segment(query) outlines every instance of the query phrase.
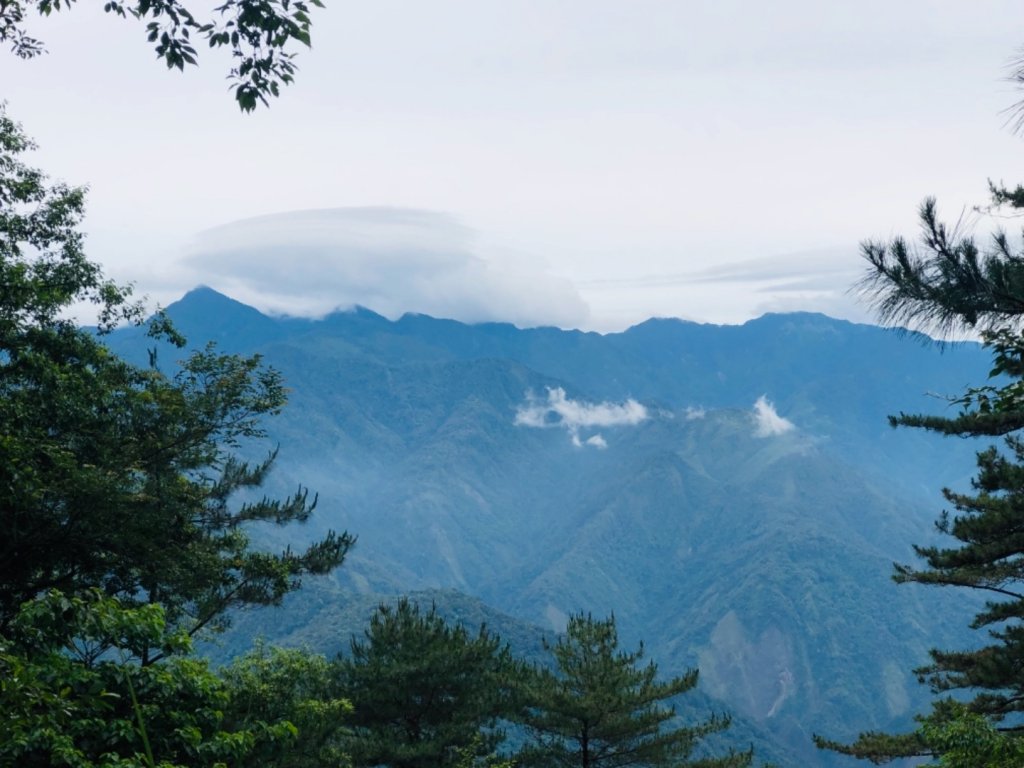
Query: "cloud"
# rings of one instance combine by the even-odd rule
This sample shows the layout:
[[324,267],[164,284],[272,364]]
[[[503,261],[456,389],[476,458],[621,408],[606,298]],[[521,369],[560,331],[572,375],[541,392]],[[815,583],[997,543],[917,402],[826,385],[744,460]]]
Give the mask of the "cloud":
[[517,410],[514,423],[519,426],[538,428],[564,428],[569,432],[572,443],[579,448],[585,445],[600,448],[607,448],[607,441],[598,433],[584,440],[580,436],[580,431],[587,428],[600,427],[634,426],[646,420],[649,416],[646,407],[631,398],[620,404],[608,402],[593,404],[568,398],[563,387],[547,388],[547,400],[540,400],[528,395],[528,402]]
[[795,429],[795,425],[778,414],[773,405],[764,394],[754,403],[754,411],[756,423],[755,437],[768,437],[782,434]]
[[315,316],[360,304],[392,318],[410,311],[469,322],[504,321],[523,326],[551,325],[574,328],[584,324],[590,310],[569,281],[480,253],[475,233],[450,216],[430,211],[400,208],[370,207],[295,211],[242,220],[199,233],[190,247],[183,265],[199,281],[261,309],[284,314]]
[[745,283],[778,286],[780,290],[796,290],[789,284],[799,281],[813,280],[816,285],[845,291],[860,274],[859,261],[847,248],[822,248],[802,252],[775,254],[771,256],[740,260],[691,270],[634,275],[627,277],[581,281],[586,286],[608,285],[644,288],[668,286],[684,286]]
[[707,413],[703,407],[699,407],[687,406],[685,413],[685,419],[688,421],[703,419]]
[[650,316],[681,317],[700,322],[741,323],[770,311],[821,311],[832,316],[862,322],[871,320],[870,308],[860,303],[857,294],[849,289],[863,272],[856,248],[828,248],[720,263],[710,267],[697,266],[669,271],[643,271],[647,263],[639,263],[630,270],[621,269],[617,275],[577,281],[577,285],[592,308],[592,325],[607,330],[616,330],[626,325],[641,322]]

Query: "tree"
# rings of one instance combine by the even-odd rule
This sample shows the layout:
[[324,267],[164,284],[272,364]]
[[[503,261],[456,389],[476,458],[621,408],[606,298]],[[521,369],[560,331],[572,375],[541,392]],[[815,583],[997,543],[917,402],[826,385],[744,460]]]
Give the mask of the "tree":
[[[862,254],[870,266],[859,287],[873,304],[881,321],[895,325],[905,323],[923,330],[945,335],[962,329],[991,333],[1017,326],[1024,311],[1024,263],[1009,237],[1002,231],[995,232],[989,249],[982,249],[970,234],[962,234],[960,225],[950,228],[939,219],[935,198],[927,198],[920,207],[921,248],[916,248],[904,238],[898,237],[889,242],[866,241],[862,246]],[[1024,188],[1009,189],[990,184],[994,207],[1024,208]]]
[[[0,636],[0,765],[25,767],[63,765],[86,768],[200,767],[233,764],[251,750],[256,738],[256,728],[232,728],[225,723],[223,711],[229,697],[224,683],[210,671],[205,661],[189,657],[190,641],[186,633],[167,630],[160,605],[127,608],[95,589],[74,598],[54,591],[26,603],[8,627],[8,636]],[[260,737],[266,741],[289,742],[297,735],[290,723],[279,721],[258,723]],[[168,661],[143,667],[131,660],[153,647],[163,648]]]
[[[967,692],[971,696],[967,724],[974,728],[980,716],[1012,736],[1018,733],[1024,712],[1024,533],[1024,440],[1019,432],[1024,425],[1024,255],[1002,231],[995,234],[989,247],[980,247],[971,235],[947,228],[938,218],[934,199],[921,206],[922,247],[916,249],[899,237],[890,243],[866,243],[862,249],[871,269],[863,283],[884,321],[913,323],[919,328],[942,332],[977,331],[994,356],[990,384],[973,388],[952,401],[960,410],[954,417],[900,414],[889,419],[893,426],[909,426],[962,437],[1004,437],[1004,448],[988,447],[977,454],[978,470],[969,493],[942,491],[954,513],[943,512],[936,524],[939,531],[955,540],[948,546],[914,547],[925,566],[895,565],[895,581],[968,588],[990,596],[970,626],[987,631],[988,643],[979,649],[964,651],[931,650],[931,663],[915,671],[936,693]],[[952,743],[936,736],[963,732],[963,714],[948,697],[936,703],[917,732],[898,735],[866,733],[850,746],[819,738],[818,745],[881,763],[902,756],[938,754],[944,758]],[[1024,191],[993,187],[994,206],[1024,207]]]
[[[0,532],[0,765],[126,768],[247,764],[302,766],[306,750],[293,748],[302,727],[313,743],[336,728],[335,717],[345,703],[316,697],[300,678],[290,679],[292,697],[260,710],[246,706],[272,678],[238,668],[228,685],[191,654],[191,636],[205,628],[225,625],[230,607],[277,602],[305,576],[338,567],[354,539],[332,533],[302,552],[267,553],[251,549],[245,526],[258,520],[282,525],[307,519],[316,504],[301,487],[292,497],[235,503],[235,493],[256,489],[272,467],[276,451],[254,466],[239,460],[233,451],[265,435],[260,420],[284,407],[284,390],[279,375],[255,358],[220,355],[211,346],[187,356],[174,376],[122,362],[102,342],[102,334],[120,319],[139,323],[142,309],[86,259],[79,230],[85,191],[55,184],[21,159],[33,146],[0,105]],[[66,315],[81,300],[99,306],[99,332],[79,328]],[[185,343],[160,314],[149,327],[155,337]],[[284,656],[288,672],[318,669]]]
[[[199,54],[195,46],[204,41],[208,48],[228,48],[235,63],[229,73],[237,102],[243,111],[252,111],[259,101],[267,106],[269,96],[278,97],[281,86],[292,83],[296,71],[295,54],[290,50],[296,43],[310,47],[310,6],[323,7],[321,0],[226,0],[205,17],[198,17],[180,0],[107,0],[104,11],[124,18],[129,16],[145,23],[145,32],[157,55],[171,69],[183,70],[185,65],[196,65]],[[0,6],[0,42],[9,44],[13,53],[24,60],[44,53],[43,43],[27,33],[24,17],[34,11],[42,16],[70,9],[75,0],[5,0]]]
[[952,704],[949,708],[948,717],[940,723],[930,721],[923,724],[920,735],[938,757],[938,765],[944,768],[1018,768],[1024,764],[1024,741],[1001,732],[982,716],[958,704]]
[[571,617],[564,636],[551,649],[557,671],[537,670],[527,695],[528,709],[524,719],[535,743],[522,755],[528,764],[566,768],[622,768],[626,766],[750,766],[752,753],[731,753],[724,757],[690,759],[701,738],[729,727],[729,718],[715,716],[692,727],[674,723],[675,709],[663,702],[692,689],[697,684],[697,669],[663,682],[657,682],[657,665],[653,662],[642,668],[643,647],[631,653],[618,651],[618,639],[614,616],[601,621],[582,614]]
[[490,756],[503,735],[496,727],[499,719],[509,714],[511,690],[518,668],[506,647],[483,627],[473,636],[462,626],[449,626],[433,607],[425,613],[404,597],[394,607],[382,603],[372,617],[362,639],[352,638],[350,657],[339,660],[337,675],[340,693],[354,705],[347,748],[355,767],[385,765],[395,768],[444,768],[466,764],[468,752],[477,758]]
[[[221,672],[228,694],[228,700],[224,707],[225,723],[231,728],[254,733],[252,748],[235,764],[239,767],[310,768],[347,765],[348,761],[342,745],[347,731],[347,722],[352,708],[348,701],[332,694],[331,663],[323,656],[302,650],[268,647],[258,642],[252,651],[234,661]],[[278,727],[282,722],[292,726],[294,738],[282,739]]]
[[[124,363],[102,343],[102,333],[118,320],[140,321],[141,307],[130,302],[129,291],[103,279],[100,268],[85,258],[79,226],[84,210],[84,189],[48,184],[46,177],[20,159],[33,145],[0,107],[0,531],[0,634],[14,618],[21,604],[52,588],[73,596],[94,587],[129,604],[159,603],[170,623],[191,633],[224,623],[231,606],[276,603],[306,575],[327,572],[341,563],[354,538],[332,532],[302,552],[267,553],[251,549],[245,526],[259,520],[282,525],[306,520],[316,504],[301,487],[291,498],[235,503],[236,492],[258,488],[271,468],[275,452],[254,466],[241,461],[231,451],[264,435],[261,419],[282,409],[286,395],[278,373],[262,366],[259,357],[221,356],[211,346],[187,356],[174,376]],[[66,310],[84,300],[98,305],[101,335],[76,327]],[[151,326],[152,333],[184,343],[159,315]]]

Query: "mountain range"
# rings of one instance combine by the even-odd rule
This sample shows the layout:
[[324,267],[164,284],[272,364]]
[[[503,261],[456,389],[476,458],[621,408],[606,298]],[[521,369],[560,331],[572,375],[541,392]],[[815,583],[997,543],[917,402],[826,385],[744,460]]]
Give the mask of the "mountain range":
[[[655,319],[613,334],[455,322],[414,314],[393,321],[360,307],[314,320],[268,316],[209,289],[200,287],[166,310],[194,348],[211,339],[228,352],[258,353],[283,373],[290,390],[290,406],[266,427],[281,451],[267,491],[287,493],[300,484],[319,492],[318,510],[306,527],[254,532],[266,547],[301,542],[334,527],[358,534],[357,548],[337,574],[290,597],[283,608],[240,616],[226,647],[255,632],[331,652],[342,651],[359,623],[340,606],[369,604],[397,593],[432,590],[443,602],[487,606],[474,611],[518,638],[560,630],[571,612],[614,613],[626,644],[641,642],[667,675],[697,665],[707,701],[736,715],[740,737],[763,741],[778,764],[848,765],[812,748],[811,733],[849,739],[861,730],[905,727],[927,698],[910,671],[927,660],[927,649],[971,643],[965,628],[976,604],[970,597],[891,582],[892,561],[914,562],[913,545],[935,540],[933,520],[941,510],[940,487],[967,484],[978,444],[888,427],[886,415],[902,411],[948,413],[949,399],[987,377],[989,355],[975,343],[939,346],[922,337],[805,313],[766,316],[734,327]],[[153,343],[136,327],[111,335],[112,348],[141,363]],[[169,367],[180,352],[161,345],[156,358]]]

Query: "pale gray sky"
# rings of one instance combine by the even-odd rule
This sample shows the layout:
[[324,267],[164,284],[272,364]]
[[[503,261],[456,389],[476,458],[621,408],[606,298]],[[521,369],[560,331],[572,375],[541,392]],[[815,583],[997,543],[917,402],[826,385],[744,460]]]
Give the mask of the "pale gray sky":
[[[316,312],[357,302],[391,315],[410,309],[457,317],[616,330],[655,314],[734,323],[770,310],[811,309],[854,318],[867,316],[844,291],[860,272],[859,240],[914,231],[917,204],[930,193],[951,216],[985,200],[986,178],[1024,181],[1024,143],[1006,129],[1001,111],[1021,96],[1005,80],[1008,62],[1024,44],[1024,11],[1016,1],[822,0],[463,0],[332,2],[314,16],[314,49],[300,53],[298,82],[267,110],[242,116],[227,91],[227,59],[203,50],[200,67],[179,76],[155,61],[138,23],[107,17],[89,3],[32,25],[51,53],[28,63],[0,53],[0,91],[13,115],[42,146],[34,160],[60,179],[90,185],[90,252],[115,278],[136,280],[139,290],[165,303],[200,281],[267,309]],[[253,227],[230,223],[262,216]]]

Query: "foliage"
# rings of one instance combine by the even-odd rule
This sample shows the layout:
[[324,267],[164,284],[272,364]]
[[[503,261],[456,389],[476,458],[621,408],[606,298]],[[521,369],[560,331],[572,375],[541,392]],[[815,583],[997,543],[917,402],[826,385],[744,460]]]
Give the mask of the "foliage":
[[[180,0],[106,0],[104,11],[124,18],[131,17],[144,22],[147,39],[169,69],[183,70],[186,64],[197,65],[199,55],[196,46],[204,43],[210,48],[228,48],[235,63],[229,73],[236,100],[243,111],[252,111],[259,101],[267,106],[269,96],[278,97],[281,86],[293,82],[296,70],[295,55],[291,50],[297,43],[310,47],[310,6],[324,7],[320,0],[225,0],[206,14],[197,15]],[[75,0],[6,0],[0,7],[0,43],[9,43],[14,54],[25,60],[44,53],[43,43],[28,33],[25,22],[26,16],[34,11],[42,16],[70,9]]]
[[1024,764],[1024,740],[999,731],[984,717],[960,705],[950,703],[942,721],[928,720],[921,728],[921,737],[939,757],[938,764],[944,768],[1018,768]]
[[873,731],[862,732],[853,744],[849,744],[815,735],[814,742],[819,749],[828,750],[866,760],[879,765],[900,758],[916,758],[933,756],[934,752],[919,730],[911,732],[895,734]]
[[395,768],[437,768],[465,763],[467,749],[483,759],[491,754],[503,735],[494,728],[498,720],[510,712],[512,687],[518,667],[498,638],[489,634],[484,626],[474,637],[462,625],[451,627],[432,608],[425,613],[404,597],[393,607],[382,603],[372,617],[362,639],[352,638],[350,657],[338,660],[337,677],[341,694],[352,702],[351,735],[346,745],[355,766],[389,765]]
[[494,753],[481,758],[481,753],[484,749],[482,735],[478,735],[471,743],[459,750],[456,759],[453,764],[453,768],[515,768],[516,764],[514,759],[500,757]]
[[[331,695],[331,666],[325,657],[302,650],[274,648],[258,642],[254,649],[220,672],[227,685],[229,699],[225,709],[227,722],[236,728],[254,732],[254,745],[238,766],[275,766],[279,768],[312,768],[347,765],[347,760],[341,745],[351,705],[345,700]],[[286,722],[292,726],[295,738],[286,741],[278,737],[277,723]]]
[[[949,227],[939,219],[935,199],[929,198],[922,203],[919,213],[922,228],[921,247],[915,247],[900,236],[887,243],[868,241],[862,245],[862,253],[870,265],[860,287],[872,300],[881,320],[892,323],[911,323],[923,329],[946,333],[962,330],[990,331],[1006,327],[1024,314],[1024,263],[1010,238],[1003,231],[996,232],[988,249],[981,247],[972,235],[962,233],[962,225]],[[994,192],[997,204],[1004,199],[997,188]]]
[[861,758],[877,764],[908,757],[934,757],[936,761],[928,764],[949,768],[1017,768],[1024,763],[1024,741],[1014,734],[999,730],[984,716],[951,698],[936,702],[930,715],[918,717],[919,726],[914,732],[896,735],[876,732],[863,733],[852,746],[817,737],[816,741],[819,747]]
[[[191,641],[182,631],[167,631],[160,605],[126,607],[94,590],[73,597],[54,591],[26,603],[0,639],[0,765],[35,766],[68,765],[77,768],[139,768],[157,761],[160,766],[214,766],[239,759],[254,746],[253,732],[225,727],[223,710],[228,701],[227,688],[202,660],[187,657]],[[161,648],[169,657],[162,663],[143,666],[127,661],[155,647]],[[291,729],[281,722],[266,727],[264,739],[290,739]]]
[[[235,605],[275,603],[306,574],[325,573],[340,564],[354,539],[332,532],[302,552],[253,552],[244,526],[258,520],[282,525],[307,519],[316,503],[302,487],[291,497],[234,503],[235,494],[257,489],[271,469],[275,454],[252,466],[240,460],[231,451],[264,434],[260,419],[281,409],[286,397],[279,373],[262,367],[260,358],[220,355],[211,347],[191,353],[172,377],[155,368],[132,367],[114,355],[95,334],[67,320],[67,310],[83,300],[98,305],[102,330],[120,319],[138,320],[140,309],[129,302],[129,292],[104,280],[98,267],[85,258],[79,226],[83,212],[84,190],[49,184],[42,173],[26,165],[19,156],[33,147],[17,125],[0,110],[0,358],[0,530],[0,631],[10,623],[22,603],[51,588],[74,594],[94,586],[128,601],[160,603],[170,623],[194,631],[224,623],[225,610]],[[159,315],[151,327],[152,333],[184,343]]]
[[[942,491],[955,512],[943,512],[936,524],[938,531],[957,540],[952,546],[914,547],[926,566],[895,565],[895,581],[970,588],[990,596],[970,626],[987,630],[988,645],[969,651],[931,650],[931,663],[915,671],[935,692],[970,691],[969,709],[950,717],[950,701],[937,702],[916,733],[895,736],[867,732],[850,746],[819,739],[820,746],[880,762],[900,756],[938,754],[942,765],[1002,764],[1002,752],[1019,750],[1016,740],[992,732],[993,722],[1016,726],[1024,709],[1024,675],[1019,661],[1024,655],[1024,440],[1018,433],[1024,425],[1024,335],[1020,332],[1024,311],[1024,256],[1003,232],[995,234],[990,249],[980,249],[972,237],[947,228],[938,220],[933,199],[922,204],[923,250],[914,251],[899,237],[887,245],[867,242],[863,249],[871,270],[863,284],[873,293],[883,320],[912,322],[941,331],[979,330],[994,359],[989,385],[972,388],[954,402],[961,411],[953,418],[902,414],[889,418],[893,426],[911,426],[960,437],[1005,436],[1005,448],[989,447],[979,452],[971,492]],[[994,204],[1020,208],[1024,202],[1015,191],[993,187]]]
[[662,702],[692,689],[697,684],[697,670],[663,682],[656,682],[657,666],[653,661],[643,668],[638,665],[643,656],[643,647],[633,652],[620,652],[614,616],[601,621],[582,614],[571,617],[565,635],[551,649],[558,672],[538,669],[527,693],[528,710],[524,720],[535,741],[522,755],[528,764],[569,768],[621,768],[625,766],[746,766],[751,764],[752,753],[732,753],[724,757],[689,760],[702,736],[728,728],[729,719],[715,716],[695,726],[684,726],[673,722],[675,710]]

